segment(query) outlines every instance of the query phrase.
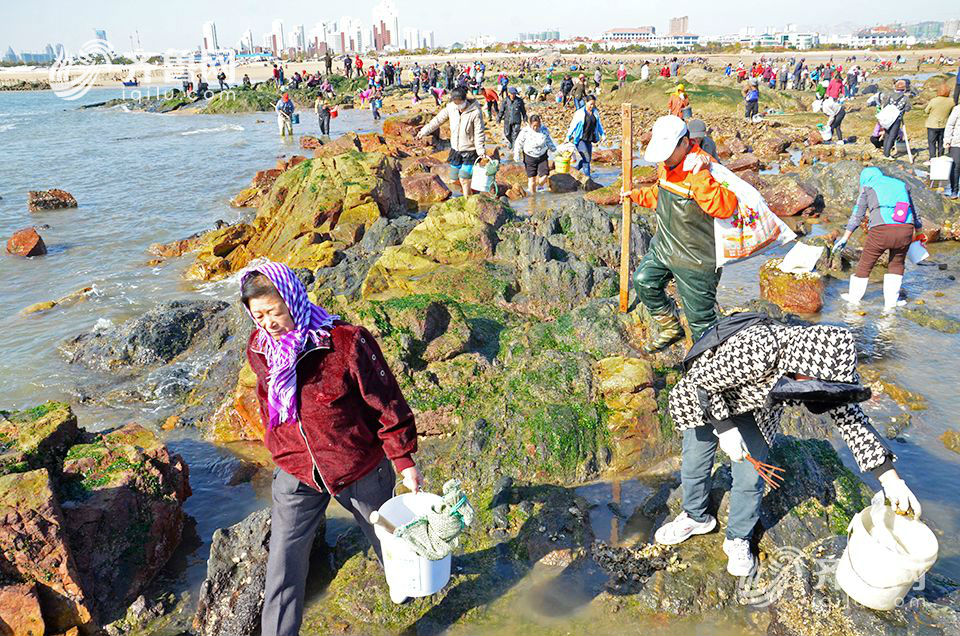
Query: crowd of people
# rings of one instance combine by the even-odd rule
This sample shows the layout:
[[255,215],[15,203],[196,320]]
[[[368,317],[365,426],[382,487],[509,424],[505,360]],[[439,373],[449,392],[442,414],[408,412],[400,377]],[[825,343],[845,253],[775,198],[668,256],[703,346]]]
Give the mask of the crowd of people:
[[[830,417],[862,472],[876,475],[885,496],[898,511],[921,513],[920,502],[894,468],[895,456],[850,391],[861,385],[852,333],[839,325],[787,326],[763,316],[720,316],[716,300],[722,269],[716,255],[717,223],[740,212],[739,196],[714,171],[720,159],[706,122],[695,117],[684,83],[670,89],[664,113],[653,125],[642,158],[657,166],[657,181],[640,189],[626,188],[620,196],[654,212],[656,231],[632,279],[638,302],[654,323],[644,351],[653,355],[684,339],[685,329],[667,286],[674,282],[694,345],[684,361],[684,373],[669,395],[668,410],[682,438],[681,467],[682,512],[655,531],[655,542],[672,545],[712,531],[718,524],[710,509],[711,475],[718,448],[732,461],[732,486],[723,546],[730,575],[751,576],[759,565],[750,541],[760,516],[765,481],[754,463],[765,461],[774,443],[786,405],[803,406]],[[390,497],[397,472],[412,491],[423,481],[413,457],[417,449],[415,419],[371,332],[345,322],[310,302],[294,272],[278,262],[254,266],[241,277],[241,301],[253,323],[247,354],[254,372],[267,443],[278,466],[273,485],[273,520],[262,624],[263,634],[295,633],[300,621],[311,533],[334,497],[357,518],[378,559],[383,556],[368,515]],[[465,196],[473,195],[477,169],[493,175],[500,160],[497,150],[488,158],[488,123],[502,124],[502,142],[524,168],[531,195],[547,186],[550,155],[569,145],[579,153],[578,169],[590,177],[593,147],[607,138],[597,103],[605,75],[574,63],[562,71],[541,59],[524,60],[517,68],[489,73],[485,63],[409,65],[343,56],[344,74],[368,79],[359,97],[377,119],[385,90],[395,86],[417,103],[425,93],[441,108],[417,133],[418,139],[433,135],[445,124],[450,126],[449,175]],[[907,251],[923,227],[910,185],[870,165],[862,170],[856,204],[843,233],[831,247],[840,252],[862,224],[870,230],[844,300],[854,306],[862,302],[872,269],[885,252],[889,259],[883,282],[884,311],[898,308]],[[841,140],[846,101],[854,98],[868,73],[855,58],[814,65],[797,58],[728,65],[721,72],[740,81],[747,119],[759,116],[760,89],[813,91],[832,137]],[[956,197],[960,170],[960,78],[954,93],[946,83],[926,106],[930,157],[948,153],[955,159],[951,187]],[[896,81],[892,90],[876,92],[868,101],[882,115],[871,141],[889,157],[912,103],[907,81]],[[324,76],[296,72],[288,81],[278,68],[279,86],[320,85],[314,106],[322,134],[328,134],[332,109]],[[545,98],[574,111],[559,146],[529,101]],[[344,378],[341,401],[324,401],[315,388],[327,372]],[[282,135],[291,134],[294,106],[286,91],[276,105]],[[654,61],[662,77],[678,77],[683,61],[676,58]],[[612,86],[622,90],[630,79],[622,62],[614,72]],[[839,397],[827,405],[810,396],[831,386]],[[650,61],[642,63],[638,81],[649,81]],[[344,425],[331,429],[322,423],[332,416]]]

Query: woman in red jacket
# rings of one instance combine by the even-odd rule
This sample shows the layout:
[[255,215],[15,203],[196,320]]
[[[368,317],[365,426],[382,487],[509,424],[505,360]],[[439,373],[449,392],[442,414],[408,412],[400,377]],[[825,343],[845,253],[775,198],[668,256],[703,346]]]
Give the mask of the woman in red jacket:
[[305,287],[288,266],[268,261],[253,265],[241,276],[241,300],[255,324],[247,345],[247,358],[257,378],[257,393],[265,429],[264,441],[276,464],[272,487],[271,531],[262,620],[262,636],[298,634],[302,618],[304,595],[311,545],[332,496],[353,514],[381,562],[381,546],[368,520],[370,513],[392,497],[396,479],[393,467],[402,474],[405,487],[417,492],[423,480],[411,456],[417,449],[417,434],[412,413],[375,340],[365,328],[345,323],[308,300]]

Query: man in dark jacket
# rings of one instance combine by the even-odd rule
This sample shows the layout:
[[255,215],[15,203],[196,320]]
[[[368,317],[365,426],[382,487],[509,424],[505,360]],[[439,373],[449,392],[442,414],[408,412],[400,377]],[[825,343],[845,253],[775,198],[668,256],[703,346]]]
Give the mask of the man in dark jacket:
[[456,74],[456,70],[454,66],[448,61],[445,66],[444,71],[446,83],[446,88],[448,91],[454,89],[454,83]]
[[566,106],[571,92],[574,86],[573,82],[569,75],[566,75],[561,83],[562,102],[564,106]]
[[515,87],[510,87],[508,91],[508,96],[500,112],[498,121],[504,123],[504,133],[508,141],[509,148],[513,150],[513,145],[522,125],[527,119],[527,115],[524,102]]
[[331,53],[330,53],[329,48],[325,53],[324,59],[326,74],[329,76],[332,72],[332,67],[333,61]]

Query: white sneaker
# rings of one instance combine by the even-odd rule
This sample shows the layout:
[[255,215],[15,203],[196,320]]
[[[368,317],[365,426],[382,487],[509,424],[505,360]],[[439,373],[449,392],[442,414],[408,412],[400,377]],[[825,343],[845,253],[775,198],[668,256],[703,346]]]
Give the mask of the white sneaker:
[[716,520],[713,516],[709,516],[705,521],[701,522],[693,521],[684,510],[674,520],[661,526],[655,533],[655,542],[659,544],[668,545],[673,545],[681,543],[691,536],[709,533],[716,527]]
[[754,574],[757,568],[757,558],[751,551],[749,541],[741,538],[742,539],[725,539],[723,543],[723,551],[727,554],[728,558],[727,570],[729,574],[739,577],[750,576]]

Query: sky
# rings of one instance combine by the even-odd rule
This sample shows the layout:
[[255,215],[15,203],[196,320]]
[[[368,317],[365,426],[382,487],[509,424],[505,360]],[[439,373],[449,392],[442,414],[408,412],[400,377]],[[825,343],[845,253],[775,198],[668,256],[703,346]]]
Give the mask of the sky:
[[[400,14],[400,29],[411,27],[434,31],[437,43],[447,45],[480,34],[515,40],[517,33],[559,28],[562,37],[578,35],[597,36],[607,28],[651,25],[665,34],[670,16],[689,15],[691,32],[703,35],[734,33],[743,26],[782,26],[791,22],[823,32],[836,25],[854,26],[960,18],[960,3],[956,0],[923,0],[921,8],[899,0],[870,0],[868,13],[863,2],[838,2],[834,0],[805,0],[800,16],[797,2],[766,3],[759,19],[756,0],[645,1],[639,0],[521,0],[396,0]],[[165,0],[158,2],[103,0],[24,2],[4,0],[0,12],[0,55],[10,46],[23,51],[41,51],[47,43],[63,43],[71,53],[94,36],[94,28],[104,29],[116,50],[129,50],[131,35],[138,30],[143,49],[161,51],[168,48],[193,48],[199,44],[202,23],[215,20],[221,46],[235,46],[244,32],[251,28],[257,45],[274,19],[283,19],[286,30],[303,23],[308,32],[314,23],[349,15],[368,22],[376,0],[286,0],[279,2],[240,0]]]

